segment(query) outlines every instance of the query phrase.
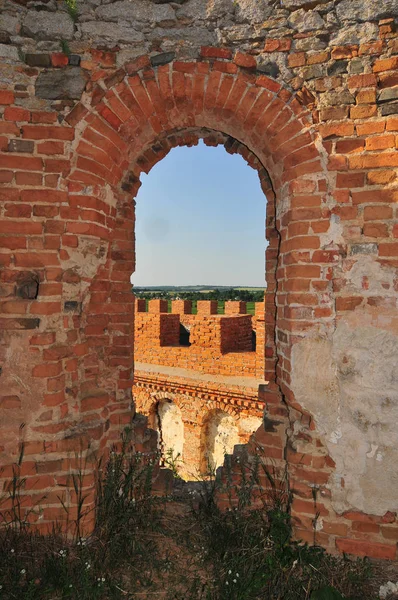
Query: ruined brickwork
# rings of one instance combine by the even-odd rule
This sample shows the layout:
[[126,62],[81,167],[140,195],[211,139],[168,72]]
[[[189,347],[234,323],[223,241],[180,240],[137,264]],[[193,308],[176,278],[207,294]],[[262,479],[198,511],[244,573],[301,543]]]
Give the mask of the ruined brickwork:
[[[136,302],[135,323],[135,369],[133,395],[137,412],[148,417],[151,427],[159,432],[159,444],[164,460],[171,449],[173,458],[179,455],[177,463],[179,474],[187,479],[196,479],[221,465],[225,454],[232,454],[235,444],[246,444],[252,435],[261,425],[265,406],[263,390],[266,384],[264,380],[264,303],[257,303],[255,316],[246,314],[246,302],[225,302],[224,314],[217,315],[217,301],[198,301],[198,314],[192,314],[192,302],[173,300],[171,306],[172,313],[167,313],[168,304],[166,300],[149,300],[147,313],[145,300],[139,298]],[[180,339],[181,324],[189,333],[189,341]],[[283,459],[281,445],[273,458]],[[252,331],[256,331],[256,343],[254,348]]]
[[[86,439],[98,452],[117,439],[123,426],[131,422],[134,343],[134,305],[129,282],[135,263],[134,210],[141,171],[147,172],[176,145],[223,144],[229,153],[239,153],[258,174],[267,202],[267,282],[263,379],[269,431],[259,430],[257,437],[266,449],[277,438],[286,458],[294,497],[292,510],[297,536],[312,540],[312,520],[317,513],[318,541],[330,549],[389,558],[396,557],[398,478],[397,305],[398,226],[397,222],[398,44],[396,32],[397,0],[181,0],[177,2],[77,0],[77,14],[69,15],[65,3],[56,1],[2,0],[0,19],[0,139],[1,337],[0,462],[7,467],[16,457],[18,436],[26,438],[26,505],[48,490],[48,509],[40,515],[43,528],[60,512],[56,498],[68,476],[68,456]],[[92,487],[92,475],[87,475],[87,491]]]

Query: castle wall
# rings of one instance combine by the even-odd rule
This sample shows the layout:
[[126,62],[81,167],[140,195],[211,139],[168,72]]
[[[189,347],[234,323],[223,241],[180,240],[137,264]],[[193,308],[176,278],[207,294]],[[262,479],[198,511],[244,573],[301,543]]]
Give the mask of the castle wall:
[[[174,147],[203,141],[240,154],[258,173],[267,200],[267,288],[263,374],[272,408],[288,414],[286,455],[295,496],[293,511],[298,535],[308,536],[313,518],[320,510],[319,541],[328,548],[386,558],[395,558],[397,534],[397,367],[397,133],[397,3],[390,0],[303,1],[189,0],[181,3],[77,1],[77,13],[72,20],[64,3],[51,0],[36,7],[21,1],[2,0],[0,30],[0,138],[1,338],[0,461],[7,469],[15,459],[20,435],[26,440],[26,497],[64,489],[69,453],[79,448],[82,439],[90,440],[92,448],[103,450],[132,419],[131,390],[133,379],[134,314],[129,277],[134,268],[134,202],[141,172],[147,172]],[[58,509],[50,503],[42,524],[50,525]],[[315,486],[318,493],[316,507],[311,497]]]

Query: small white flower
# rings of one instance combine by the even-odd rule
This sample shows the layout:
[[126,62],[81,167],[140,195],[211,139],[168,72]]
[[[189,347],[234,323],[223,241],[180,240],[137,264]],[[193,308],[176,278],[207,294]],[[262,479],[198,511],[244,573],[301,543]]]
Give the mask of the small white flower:
[[25,574],[26,572],[25,568],[24,570],[23,568],[20,572],[21,574]]
[[229,583],[230,582],[226,581],[226,585],[229,585]]
[[13,549],[10,550],[11,553],[15,553],[15,550]]
[[228,574],[231,574],[233,572],[230,570],[228,570]]
[[237,580],[235,579],[233,579],[233,583],[237,583]]
[[236,577],[239,577],[239,573],[236,573]]

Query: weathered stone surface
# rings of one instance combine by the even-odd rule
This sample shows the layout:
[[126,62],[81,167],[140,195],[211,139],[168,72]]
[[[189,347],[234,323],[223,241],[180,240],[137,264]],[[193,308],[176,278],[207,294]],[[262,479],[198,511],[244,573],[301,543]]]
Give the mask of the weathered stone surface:
[[358,24],[347,27],[348,26],[343,27],[342,29],[331,36],[330,41],[330,45],[338,45],[361,44],[369,42],[378,38],[378,25],[371,23],[367,23],[365,24]]
[[171,29],[156,28],[147,36],[151,40],[155,39],[158,40],[179,40],[194,44],[195,46],[206,45],[214,45],[216,42],[216,34],[204,27],[185,27],[187,28]]
[[86,84],[86,76],[82,70],[78,67],[70,67],[63,69],[42,71],[36,81],[35,92],[37,97],[49,99],[80,99],[82,93]]
[[[376,243],[362,243],[358,244],[353,244],[351,247],[351,255],[362,254],[377,254],[378,248]],[[377,192],[374,193],[377,194]]]
[[162,53],[151,57],[150,60],[153,67],[166,64],[172,61],[175,57],[175,53],[173,52],[169,52],[167,53]]
[[382,90],[379,94],[378,98],[378,102],[380,103],[387,102],[389,101],[398,99],[398,87],[394,87],[396,88],[390,88]]
[[385,17],[398,16],[398,4],[396,0],[379,0],[376,2],[372,0],[344,0],[336,6],[336,12],[339,19],[343,21],[370,21],[380,19]]
[[176,14],[177,18],[192,19],[205,19],[207,15],[207,8],[206,3],[201,0],[188,0],[188,2],[182,4],[181,8],[177,8]]
[[33,153],[34,147],[34,142],[29,140],[26,140],[14,139],[9,142],[8,149],[9,153],[10,152]]
[[321,16],[315,11],[308,12],[303,9],[299,9],[291,14],[288,20],[290,26],[294,29],[300,32],[304,32],[321,29],[324,27],[324,22]]
[[331,90],[333,91],[326,92],[323,97],[323,102],[327,105],[334,106],[355,104],[355,98],[350,92],[346,91],[337,91]]
[[252,0],[236,0],[235,7],[236,5],[236,21],[239,23],[247,23],[252,24],[257,23],[261,23],[272,15],[274,8],[268,0],[257,0],[256,2],[252,2]]
[[324,77],[326,74],[326,65],[322,65],[316,64],[317,65],[312,65],[303,68],[301,74],[304,79],[304,80],[308,80],[316,78]]
[[294,46],[297,51],[305,51],[305,52],[313,50],[321,50],[327,48],[327,42],[322,38],[318,37],[314,37],[310,37],[301,39],[294,40]]
[[59,11],[57,13],[29,11],[23,21],[22,30],[24,35],[42,40],[52,39],[61,40],[59,39],[69,40],[73,38],[74,32],[74,25],[70,17],[67,13]]
[[[234,25],[229,27],[222,30],[218,30],[218,41],[224,44],[233,43],[256,39],[259,37],[256,33],[254,28],[249,25]],[[263,38],[267,34],[264,30]]]
[[36,67],[50,67],[51,65],[51,60],[49,54],[44,53],[36,54],[31,54],[29,53],[25,55],[25,61],[29,66]]
[[80,25],[80,28],[83,35],[88,37],[96,42],[114,42],[130,43],[141,42],[144,40],[144,36],[141,32],[137,31],[130,26],[124,25],[117,23],[109,23],[92,21]]
[[347,72],[348,62],[347,60],[338,60],[328,66],[327,71],[327,75],[329,76],[333,76]]
[[17,16],[5,13],[0,16],[0,30],[8,33],[11,35],[15,35],[19,33],[20,29],[20,20]]
[[282,0],[282,6],[288,9],[292,9],[295,10],[309,5],[313,6],[316,2],[317,5],[327,4],[330,0],[315,0],[315,2],[311,2],[311,0]]
[[234,8],[233,3],[230,2],[230,0],[208,0],[207,7],[207,17],[210,19],[219,19],[227,15],[229,16],[233,14]]
[[259,62],[257,67],[258,71],[259,71],[273,78],[276,78],[280,71],[278,64],[275,62],[266,61],[264,62]]
[[382,106],[381,111],[382,116],[386,116],[391,115],[398,114],[398,102],[394,102],[392,103],[388,103]]
[[7,45],[3,44],[0,44],[0,57],[3,58],[12,60],[17,61],[21,60],[20,59],[17,48],[14,46]]
[[101,6],[96,10],[96,15],[99,19],[114,22],[118,22],[122,25],[126,20],[132,22],[136,21],[158,23],[163,21],[175,19],[175,12],[171,6],[167,4],[161,5],[155,5],[148,0],[134,0],[134,2],[126,1],[121,0],[107,5]]
[[349,63],[349,73],[352,74],[356,74],[363,73],[365,67],[363,59],[355,58]]

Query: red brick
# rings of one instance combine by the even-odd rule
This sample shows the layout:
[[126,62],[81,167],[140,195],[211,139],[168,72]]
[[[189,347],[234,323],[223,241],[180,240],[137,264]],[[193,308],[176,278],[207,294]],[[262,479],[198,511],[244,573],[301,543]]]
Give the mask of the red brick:
[[53,363],[51,364],[45,363],[43,364],[39,364],[34,367],[32,373],[33,377],[44,378],[51,377],[55,377],[59,375],[62,371],[62,363]]
[[49,124],[55,123],[57,120],[57,113],[55,112],[41,111],[35,111],[31,113],[31,117],[32,123],[36,123]]
[[344,538],[338,538],[336,541],[336,546],[339,551],[357,556],[367,556],[371,558],[387,559],[394,560],[396,557],[396,544],[390,545],[367,541],[356,540],[352,540]]
[[5,204],[5,210],[4,217],[25,218],[30,218],[32,214],[32,208],[30,205],[22,204]]
[[21,235],[28,234],[26,235],[42,234],[43,228],[43,224],[39,222],[27,221],[10,221],[4,220],[0,222],[0,234],[17,234]]
[[17,185],[24,185],[22,186],[29,185],[40,186],[42,183],[42,173],[29,172],[25,173],[26,172],[17,172],[15,176],[16,181]]
[[363,235],[370,237],[377,238],[384,238],[388,237],[388,228],[386,224],[378,223],[365,223],[363,227]]
[[7,121],[16,121],[21,122],[30,121],[30,111],[22,108],[17,107],[13,107],[7,106],[4,112],[4,119]]
[[0,105],[10,105],[14,103],[14,93],[11,91],[4,90],[0,90]]
[[381,150],[395,147],[395,135],[383,135],[381,136],[376,136],[366,139],[366,149],[371,151],[374,150]]
[[349,136],[353,135],[354,131],[354,124],[347,122],[337,122],[335,123],[323,124],[319,126],[319,130],[322,137],[325,139],[332,137],[342,137]]
[[342,311],[355,310],[355,308],[361,304],[363,299],[362,297],[337,297],[336,300],[336,310],[338,311]]
[[55,53],[51,54],[51,62],[53,67],[66,67],[68,64],[68,56],[62,53]]
[[9,156],[5,154],[0,155],[0,168],[6,168],[20,170],[38,171],[42,171],[43,165],[42,159],[37,157],[15,156],[17,155]]
[[374,63],[373,70],[376,74],[377,73],[390,70],[398,69],[398,56],[396,56],[386,59],[378,60]]
[[377,115],[377,105],[358,105],[350,108],[350,119],[364,119],[372,117]]
[[232,58],[232,52],[229,50],[225,48],[213,47],[209,47],[205,46],[207,47],[201,47],[200,54],[202,57],[207,58],[230,59]]
[[377,86],[377,81],[375,75],[371,74],[362,74],[358,75],[354,75],[349,77],[347,82],[349,88],[359,88]]
[[393,242],[391,243],[380,243],[379,246],[379,256],[388,257],[398,257],[398,242]]
[[73,128],[69,128],[60,126],[32,125],[27,125],[22,127],[22,136],[24,139],[41,140],[53,139],[58,140],[72,141],[74,138],[75,132]]
[[53,190],[43,189],[38,190],[33,189],[21,190],[21,200],[26,202],[37,203],[60,203],[67,202],[68,196],[67,192]]
[[349,172],[351,173],[337,173],[336,186],[338,188],[356,188],[363,187],[365,180],[365,173],[362,172],[356,173]]
[[34,252],[36,253],[20,254],[16,255],[15,262],[18,267],[46,267],[50,266],[59,265],[59,261],[58,257],[56,253],[46,253]]
[[64,152],[64,144],[63,142],[51,141],[46,141],[48,142],[43,142],[38,144],[37,149],[38,154],[54,155],[55,154],[63,154]]
[[264,52],[277,52],[275,51],[284,52],[288,52],[290,49],[293,41],[289,38],[280,38],[278,39],[267,39],[264,48]]
[[21,407],[21,401],[19,397],[15,395],[11,395],[7,396],[1,396],[0,399],[0,408],[5,409],[17,409]]

